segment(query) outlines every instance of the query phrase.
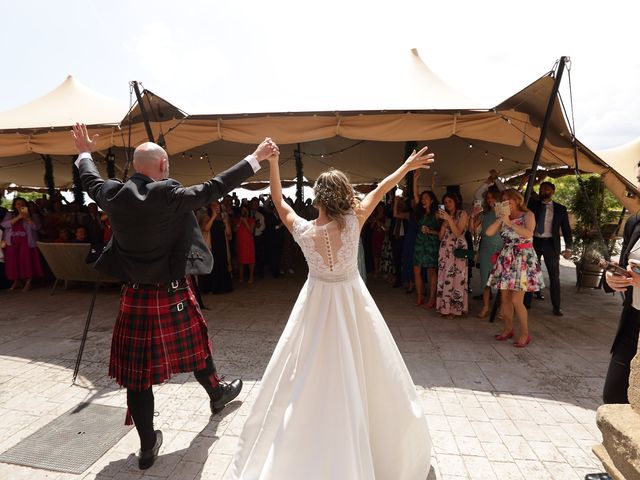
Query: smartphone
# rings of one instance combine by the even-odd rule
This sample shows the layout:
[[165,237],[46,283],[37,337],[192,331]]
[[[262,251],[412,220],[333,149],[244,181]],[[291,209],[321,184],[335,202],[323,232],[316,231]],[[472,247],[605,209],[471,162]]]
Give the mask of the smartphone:
[[626,277],[630,276],[628,271],[624,268],[616,264],[603,259],[598,262],[599,267],[615,275]]
[[440,209],[438,210],[445,211],[445,205],[443,204],[439,204],[438,208]]
[[639,274],[640,274],[640,260],[635,260],[629,259],[628,262],[631,267],[631,269],[634,273]]
[[474,208],[477,208],[482,207],[482,202],[483,201],[475,199],[473,203]]

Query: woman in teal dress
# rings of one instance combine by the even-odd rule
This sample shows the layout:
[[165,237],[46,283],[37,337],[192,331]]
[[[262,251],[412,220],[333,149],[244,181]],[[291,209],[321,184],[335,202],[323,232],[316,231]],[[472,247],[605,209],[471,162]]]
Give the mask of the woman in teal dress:
[[490,312],[490,297],[491,287],[487,285],[489,275],[498,254],[502,248],[503,243],[500,234],[488,235],[486,231],[489,226],[497,220],[494,209],[499,192],[496,188],[490,188],[485,191],[481,207],[475,207],[471,214],[472,230],[479,238],[478,260],[480,268],[480,284],[483,289],[482,294],[483,306],[481,311],[477,315],[478,318],[486,318]]
[[435,308],[436,302],[438,256],[440,241],[438,236],[440,227],[440,222],[436,215],[438,200],[433,192],[426,190],[418,195],[417,186],[419,175],[417,171],[414,175],[414,205],[418,228],[418,232],[415,242],[413,258],[413,266],[418,305],[424,304],[424,282],[421,271],[426,267],[428,281],[429,295],[426,308]]

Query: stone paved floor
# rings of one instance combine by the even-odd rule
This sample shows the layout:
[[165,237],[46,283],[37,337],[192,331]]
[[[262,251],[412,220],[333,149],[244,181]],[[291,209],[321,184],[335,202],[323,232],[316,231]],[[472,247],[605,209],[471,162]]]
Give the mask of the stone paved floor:
[[[609,358],[608,352],[621,306],[620,299],[597,290],[574,290],[575,271],[563,266],[563,318],[552,317],[549,300],[535,301],[529,317],[534,342],[526,349],[514,349],[510,343],[492,340],[499,327],[471,316],[449,321],[414,305],[414,297],[379,280],[370,282],[369,286],[386,319],[407,364],[423,402],[434,444],[431,479],[515,479],[534,478],[579,479],[602,468],[590,448],[602,439],[594,421]],[[134,429],[82,475],[71,475],[0,463],[0,480],[39,479],[148,479],[211,480],[223,477],[264,370],[304,278],[299,274],[282,279],[263,279],[251,287],[245,285],[226,296],[205,296],[205,303],[218,369],[229,377],[242,376],[246,383],[240,400],[210,419],[206,396],[192,376],[183,374],[156,389],[156,426],[164,431],[164,443],[158,463],[142,474],[134,456],[139,443]],[[0,292],[0,453],[77,404],[86,401],[124,407],[126,395],[106,377],[111,330],[117,309],[118,291],[114,288],[105,289],[99,294],[77,386],[69,385],[91,294],[89,287],[60,291],[51,297],[47,288],[39,288],[27,294]],[[470,301],[472,314],[479,310],[479,301]]]

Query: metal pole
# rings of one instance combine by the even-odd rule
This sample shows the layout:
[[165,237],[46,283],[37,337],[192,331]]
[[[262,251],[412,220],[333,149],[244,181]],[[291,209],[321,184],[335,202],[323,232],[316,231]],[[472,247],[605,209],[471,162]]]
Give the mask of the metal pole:
[[131,84],[133,87],[136,96],[137,102],[140,108],[144,123],[147,135],[150,142],[154,142],[153,132],[152,132],[147,111],[146,111],[142,101],[142,98],[137,81],[132,81]]
[[300,143],[298,143],[296,148],[294,152],[295,163],[296,167],[296,200],[299,205],[304,201],[303,194],[303,181],[304,183],[303,174],[303,165],[301,157]]
[[72,385],[74,385],[78,374],[82,356],[86,341],[94,307],[98,290],[100,285],[100,280],[98,276],[94,285],[93,295],[87,317],[82,338],[74,369],[72,381]]
[[544,144],[546,137],[548,126],[550,122],[557,95],[565,66],[569,57],[561,56],[555,76],[555,81],[549,99],[547,108],[542,126],[539,140],[532,164],[532,169],[525,193],[525,204],[528,203],[531,195]]

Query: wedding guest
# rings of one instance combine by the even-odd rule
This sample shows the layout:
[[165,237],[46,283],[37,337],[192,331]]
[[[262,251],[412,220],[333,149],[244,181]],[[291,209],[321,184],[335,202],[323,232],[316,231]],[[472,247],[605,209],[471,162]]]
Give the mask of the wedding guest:
[[40,227],[40,222],[37,216],[32,214],[25,199],[17,196],[13,201],[11,211],[7,213],[1,225],[5,231],[6,251],[5,249],[6,277],[13,282],[10,289],[15,290],[21,287],[23,292],[31,290],[33,277],[43,277],[43,270],[40,260],[40,255],[36,245],[37,238],[37,231]]
[[371,251],[373,262],[373,270],[374,278],[377,278],[381,272],[380,266],[383,245],[385,240],[386,234],[384,207],[383,203],[379,203],[371,216],[368,220],[369,226],[371,233]]
[[535,217],[525,204],[523,196],[516,189],[507,189],[502,194],[502,202],[508,201],[509,205],[508,211],[498,211],[498,217],[486,230],[487,235],[493,235],[499,232],[503,242],[503,247],[490,273],[489,285],[499,289],[501,298],[501,311],[504,324],[502,332],[494,337],[497,341],[503,341],[514,337],[513,322],[514,311],[519,322],[520,328],[518,340],[513,343],[514,347],[526,347],[532,340],[528,327],[528,317],[527,310],[523,302],[525,293],[540,290],[544,286],[540,264],[533,245],[533,235],[536,224]]
[[248,283],[252,284],[254,280],[255,252],[253,233],[255,226],[255,220],[249,217],[249,208],[244,204],[240,209],[240,216],[234,220],[234,229],[236,237],[236,253],[239,273],[238,280],[241,284],[244,280],[244,275],[245,265],[249,270],[249,276]]
[[437,309],[441,316],[449,318],[460,316],[468,311],[468,294],[467,289],[468,277],[467,258],[458,258],[455,254],[456,249],[464,250],[468,248],[465,232],[468,224],[468,215],[462,208],[462,200],[459,194],[452,192],[443,195],[443,204],[444,208],[440,207],[438,211],[439,216],[443,222],[439,232],[440,244],[438,266]]
[[201,284],[202,293],[224,293],[232,291],[231,262],[229,244],[232,237],[231,225],[227,214],[222,209],[222,205],[216,200],[211,203],[207,208],[206,213],[203,217],[200,224],[203,237],[213,256],[214,264],[211,273],[201,276],[200,286]]
[[440,222],[436,215],[438,200],[433,191],[425,190],[418,195],[418,181],[421,173],[417,170],[414,174],[414,200],[415,216],[417,220],[417,232],[413,256],[413,264],[414,278],[417,295],[417,305],[422,305],[424,301],[424,281],[422,273],[425,268],[427,273],[429,295],[426,307],[430,309],[436,306],[436,299],[438,279],[438,266],[440,239]]
[[482,290],[481,297],[482,295],[483,306],[481,310],[477,315],[478,318],[486,318],[490,312],[490,301],[491,287],[487,285],[490,272],[502,248],[502,240],[498,232],[493,235],[487,235],[487,228],[497,220],[494,208],[500,192],[495,186],[485,189],[481,187],[484,191],[481,205],[474,207],[470,221],[472,226],[471,230],[477,233],[479,246],[478,251],[478,259],[480,270],[480,283]]

